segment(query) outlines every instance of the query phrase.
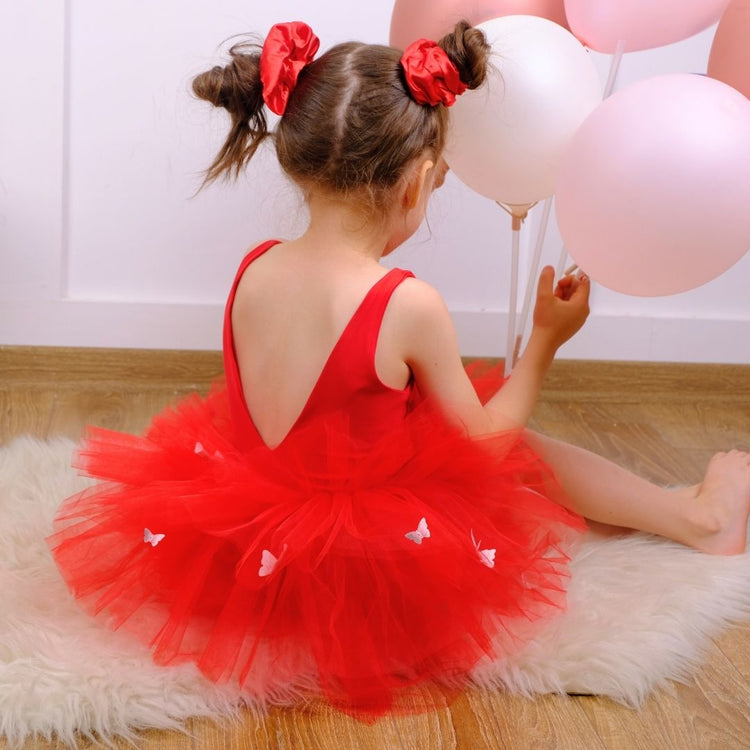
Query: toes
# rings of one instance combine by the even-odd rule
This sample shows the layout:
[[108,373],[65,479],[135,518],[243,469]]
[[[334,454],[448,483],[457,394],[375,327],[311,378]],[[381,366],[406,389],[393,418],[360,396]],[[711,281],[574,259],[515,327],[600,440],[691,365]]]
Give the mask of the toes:
[[714,470],[728,470],[732,467],[743,468],[750,467],[750,452],[732,449],[727,452],[717,452],[709,461],[708,467],[714,467]]

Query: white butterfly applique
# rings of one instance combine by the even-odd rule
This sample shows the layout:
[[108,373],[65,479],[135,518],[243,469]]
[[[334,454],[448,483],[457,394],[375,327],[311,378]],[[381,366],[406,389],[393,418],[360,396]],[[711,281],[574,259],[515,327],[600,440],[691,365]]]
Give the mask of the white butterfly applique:
[[484,565],[490,568],[494,568],[495,563],[496,549],[480,549],[481,542],[476,542],[472,529],[471,534],[471,538],[480,560]]
[[155,547],[165,538],[165,534],[155,534],[151,532],[148,528],[144,528],[144,543],[149,543],[153,547]]
[[[261,553],[261,564],[258,573],[258,577],[265,577],[270,575],[275,569],[279,559],[268,550],[264,549]],[[279,557],[283,555],[287,548],[287,544],[283,544],[282,551]]]
[[[196,442],[194,449],[195,455],[205,455],[206,457],[210,457],[207,451],[201,442]],[[213,453],[214,458],[220,459],[224,457],[222,453],[218,450]]]
[[431,534],[427,525],[426,518],[422,517],[419,522],[416,530],[406,533],[404,537],[417,544],[422,544],[423,539],[430,538]]

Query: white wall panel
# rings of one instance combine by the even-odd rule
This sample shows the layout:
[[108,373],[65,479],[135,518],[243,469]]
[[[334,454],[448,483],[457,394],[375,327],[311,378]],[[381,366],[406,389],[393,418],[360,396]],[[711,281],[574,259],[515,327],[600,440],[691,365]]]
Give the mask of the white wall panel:
[[[376,43],[387,39],[391,3],[345,4],[338,0],[312,3],[284,0],[274,5],[226,0],[159,1],[28,0],[0,5],[0,344],[18,344],[219,348],[222,301],[239,258],[250,244],[267,236],[292,236],[304,225],[305,211],[297,192],[283,180],[271,151],[261,154],[237,185],[213,186],[195,196],[201,175],[224,137],[225,114],[193,99],[189,91],[191,76],[220,61],[219,44],[242,30],[264,34],[273,22],[295,18],[307,20],[321,37],[323,48],[352,37]],[[565,357],[750,362],[750,255],[723,276],[695,291],[662,299],[638,299],[595,288],[592,319],[582,333],[561,352]],[[465,354],[503,354],[510,245],[509,219],[499,208],[450,177],[429,208],[428,223],[390,262],[410,268],[440,289],[454,314]],[[651,74],[704,71],[712,34],[712,29],[688,41],[624,57],[618,87]],[[537,208],[524,228],[521,269],[525,275],[539,212]],[[561,244],[552,225],[544,248],[544,261],[555,263]],[[592,53],[604,83],[610,57]]]
[[[4,305],[17,300],[56,298],[59,294],[60,265],[63,213],[62,205],[64,92],[64,5],[49,0],[30,0],[24,3],[0,3],[0,300]],[[13,324],[6,314],[1,317],[6,326]]]

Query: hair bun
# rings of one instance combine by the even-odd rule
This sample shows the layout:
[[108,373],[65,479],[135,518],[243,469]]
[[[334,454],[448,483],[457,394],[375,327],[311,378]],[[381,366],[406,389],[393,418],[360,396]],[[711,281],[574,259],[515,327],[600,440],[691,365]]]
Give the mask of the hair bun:
[[[242,43],[233,46],[229,51],[232,60],[225,66],[217,66],[197,76],[193,82],[193,91],[198,97],[226,110],[234,116],[248,120],[262,104],[262,90],[260,78],[260,56],[254,44]],[[245,52],[249,48],[253,49],[252,55]]]
[[241,169],[253,155],[259,145],[269,134],[265,117],[260,74],[260,49],[257,44],[244,41],[232,46],[229,52],[232,60],[225,66],[216,66],[196,76],[192,83],[193,92],[198,97],[226,110],[231,118],[230,132],[224,145],[206,174],[205,184],[222,175],[238,175]]
[[453,31],[440,39],[438,44],[448,55],[458,70],[461,79],[469,89],[479,88],[486,78],[491,48],[487,41],[484,33],[467,22],[463,20],[457,23]]
[[199,98],[207,101],[215,106],[223,107],[225,99],[223,93],[224,71],[224,67],[216,66],[210,70],[200,74],[194,78],[192,85],[193,91]]

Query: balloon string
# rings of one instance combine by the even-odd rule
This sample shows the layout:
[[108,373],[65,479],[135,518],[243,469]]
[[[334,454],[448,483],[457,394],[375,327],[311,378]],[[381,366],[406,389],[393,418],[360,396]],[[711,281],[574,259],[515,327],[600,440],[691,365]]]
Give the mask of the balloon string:
[[535,206],[537,202],[529,204],[514,204],[506,205],[496,200],[498,205],[512,217],[512,247],[510,293],[506,347],[506,352],[504,372],[507,377],[515,363],[516,318],[517,313],[519,249],[521,228],[523,221],[527,218],[529,210]]
[[514,215],[512,210],[502,203],[496,200],[496,204],[507,213],[512,217]]
[[513,359],[515,340],[515,332],[517,305],[518,277],[520,229],[520,221],[517,226],[514,222],[512,233],[511,281],[510,286],[510,295],[506,347],[506,354],[504,366],[504,373],[506,378],[510,373],[514,364]]
[[611,61],[609,75],[605,87],[602,98],[606,99],[612,94],[618,75],[619,69],[625,49],[625,40],[618,40],[615,51]]
[[513,366],[517,362],[526,327],[538,270],[540,264],[541,254],[552,206],[552,198],[548,197],[545,201],[541,220],[538,231],[531,265],[529,271],[522,310],[518,328],[516,332],[513,356]]

